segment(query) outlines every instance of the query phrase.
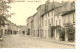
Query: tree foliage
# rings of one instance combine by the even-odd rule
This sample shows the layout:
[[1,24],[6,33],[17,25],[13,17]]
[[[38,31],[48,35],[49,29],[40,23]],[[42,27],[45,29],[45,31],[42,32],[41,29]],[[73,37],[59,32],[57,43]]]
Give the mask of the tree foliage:
[[8,16],[11,16],[5,12],[10,12],[6,9],[10,8],[10,6],[8,6],[6,1],[4,0],[0,0],[0,27],[3,26],[5,26],[5,21],[6,21]]
[[59,38],[60,40],[64,40],[65,36],[65,28],[64,28],[60,26],[56,26],[57,33],[59,34]]
[[56,27],[57,33],[59,33],[60,32],[62,27],[59,25],[57,26]]
[[75,27],[71,24],[69,24],[66,30],[66,34],[68,34],[69,41],[73,41],[72,40],[74,41],[75,31]]

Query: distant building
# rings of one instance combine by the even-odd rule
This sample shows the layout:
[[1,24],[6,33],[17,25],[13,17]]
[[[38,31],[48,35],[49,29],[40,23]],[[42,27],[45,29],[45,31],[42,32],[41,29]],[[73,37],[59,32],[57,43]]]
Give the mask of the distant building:
[[34,21],[33,26],[33,36],[37,37],[38,35],[38,25],[37,20],[38,20],[37,16],[38,17],[36,12],[33,16],[33,23]]
[[5,27],[2,27],[1,31],[2,35],[10,35],[21,34],[26,35],[26,34],[27,31],[26,26],[18,26],[10,21],[8,20],[4,22],[6,23]]
[[17,25],[18,30],[18,34],[28,35],[27,34],[27,30],[26,26],[20,26],[22,25],[18,26]]

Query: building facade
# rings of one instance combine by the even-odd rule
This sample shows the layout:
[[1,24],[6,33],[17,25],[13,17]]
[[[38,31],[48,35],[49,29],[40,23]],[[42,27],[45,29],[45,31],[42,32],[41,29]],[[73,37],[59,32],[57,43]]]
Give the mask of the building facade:
[[[63,24],[65,28],[65,41],[75,41],[75,9],[68,11],[62,14],[62,17],[63,17]],[[69,32],[68,31],[69,31]],[[68,33],[67,32],[68,32]]]
[[29,17],[28,18],[26,21],[27,21],[27,35],[31,35],[31,20],[32,16],[31,16]]
[[38,17],[36,12],[33,16],[34,18],[33,17],[34,24],[33,29],[34,27],[33,31],[33,35],[36,37],[38,37],[38,27],[37,23],[38,25],[37,20],[38,20],[37,17]]
[[[30,16],[27,20],[28,22],[27,23],[27,27],[29,30],[30,25],[32,30],[30,30],[34,32],[30,34],[32,34],[36,37],[45,38],[49,39],[53,39],[63,41],[65,41],[69,39],[73,39],[71,38],[66,37],[66,34],[69,33],[65,31],[69,31],[65,29],[67,29],[65,25],[65,22],[68,22],[68,24],[70,24],[74,21],[73,20],[75,21],[75,19],[73,19],[75,16],[71,14],[75,14],[74,9],[75,11],[75,8],[74,3],[75,5],[74,1],[72,2],[64,2],[60,3],[56,2],[49,2],[49,0],[46,1],[48,2],[44,2],[46,3],[41,5],[37,8],[37,13],[33,15],[33,18],[30,18]],[[29,22],[30,19],[34,20],[32,21],[34,22]],[[72,26],[75,26],[75,24],[72,24]],[[72,20],[70,22],[67,21]]]

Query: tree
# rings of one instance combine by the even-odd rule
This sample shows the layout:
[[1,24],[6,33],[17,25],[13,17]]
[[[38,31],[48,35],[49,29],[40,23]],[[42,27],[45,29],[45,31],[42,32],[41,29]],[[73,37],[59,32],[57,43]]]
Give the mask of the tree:
[[62,41],[64,41],[65,37],[65,28],[64,28],[60,26],[56,26],[57,33],[59,34],[59,39]]
[[[6,9],[10,8],[9,4],[8,6],[7,4],[11,3],[10,2],[9,0],[5,1],[6,0],[0,0],[0,31],[1,33],[1,26],[5,27],[6,23],[5,25],[5,21],[7,21],[7,17],[12,15],[6,13],[10,12]],[[2,37],[2,34],[0,33],[0,37]]]
[[59,33],[60,32],[62,27],[59,25],[57,26],[56,27],[57,33]]
[[75,28],[72,24],[68,24],[66,31],[66,34],[68,34],[68,40],[70,41],[74,41],[75,37],[74,38],[75,34]]

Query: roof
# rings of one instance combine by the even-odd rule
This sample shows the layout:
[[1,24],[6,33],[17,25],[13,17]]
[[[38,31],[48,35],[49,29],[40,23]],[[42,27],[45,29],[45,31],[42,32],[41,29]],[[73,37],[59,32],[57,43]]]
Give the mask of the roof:
[[51,5],[54,7],[43,14],[42,13],[41,17],[50,12],[51,11],[56,10],[54,9],[64,6],[62,5],[58,2],[50,2],[55,4],[53,5],[55,6]]
[[41,7],[41,6],[42,5],[38,6],[37,10]]
[[[61,13],[66,12],[65,15],[67,13],[71,13],[69,11],[71,11],[72,12],[73,12],[75,8],[74,1],[70,3],[68,2],[61,3],[57,2],[51,2],[55,4],[51,6],[54,7],[43,14],[40,16],[42,17],[46,14],[50,12],[51,11],[56,10],[56,12],[57,10],[56,15]],[[65,9],[64,6],[67,6],[69,4],[72,4],[70,5],[71,9],[72,10],[70,10],[67,8],[66,9],[64,12],[64,10],[59,11],[61,10],[58,8]],[[69,10],[67,11],[66,10]],[[58,12],[58,13],[57,14],[57,12]]]
[[41,17],[42,17],[49,12],[53,10],[54,10],[54,8],[50,10],[41,15]]
[[7,20],[8,24],[10,24],[17,25],[15,24],[9,20]]
[[68,11],[67,11],[62,14],[62,16],[64,16],[75,12],[75,9],[72,10]]
[[27,20],[33,17],[34,16],[29,16],[27,19]]
[[42,4],[38,6],[37,10],[43,5],[44,5],[46,4]]
[[32,16],[34,17],[37,13],[36,13]]

